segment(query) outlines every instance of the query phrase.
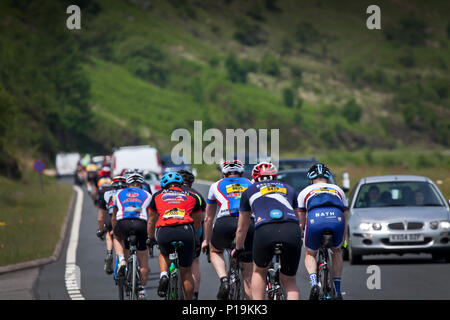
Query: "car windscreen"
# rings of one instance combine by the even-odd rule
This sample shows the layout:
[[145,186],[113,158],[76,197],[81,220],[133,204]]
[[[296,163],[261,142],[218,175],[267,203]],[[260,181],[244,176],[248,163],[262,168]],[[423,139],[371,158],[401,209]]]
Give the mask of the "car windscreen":
[[355,208],[387,207],[392,206],[444,206],[444,203],[433,185],[427,182],[412,181],[402,182],[396,181],[394,182],[368,183],[361,186],[354,207]]
[[315,162],[310,160],[288,160],[284,161],[283,160],[279,161],[279,169],[280,171],[283,170],[298,169],[305,168],[309,169]]
[[296,192],[300,192],[302,190],[307,186],[310,184],[305,172],[292,172],[290,173],[279,173],[277,177],[277,179],[293,187]]

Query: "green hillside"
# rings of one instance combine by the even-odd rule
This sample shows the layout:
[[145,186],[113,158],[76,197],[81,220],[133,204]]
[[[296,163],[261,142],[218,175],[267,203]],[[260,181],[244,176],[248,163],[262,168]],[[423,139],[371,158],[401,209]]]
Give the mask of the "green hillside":
[[340,153],[369,150],[445,150],[450,144],[450,99],[449,95],[450,37],[450,3],[446,1],[380,1],[382,30],[368,30],[366,26],[368,0],[331,1],[261,0],[256,1],[156,0],[75,1],[82,11],[81,30],[68,31],[65,25],[67,1],[43,1],[38,4],[25,1],[8,1],[0,3],[0,11],[6,17],[0,21],[0,112],[8,121],[0,126],[0,150],[5,150],[3,163],[10,163],[23,152],[43,154],[52,159],[57,150],[75,150],[98,153],[107,152],[116,145],[142,143],[155,144],[166,153],[171,149],[170,134],[176,128],[193,129],[193,120],[203,120],[203,128],[280,128],[280,150],[283,154],[298,155],[331,151]]

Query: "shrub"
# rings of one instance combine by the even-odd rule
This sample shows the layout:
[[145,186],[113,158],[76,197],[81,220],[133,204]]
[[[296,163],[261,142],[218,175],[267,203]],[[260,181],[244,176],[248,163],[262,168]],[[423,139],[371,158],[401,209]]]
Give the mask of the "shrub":
[[244,45],[251,46],[255,46],[266,42],[263,36],[262,28],[259,25],[250,23],[243,19],[238,19],[235,23],[237,30],[233,33],[233,38],[239,42]]
[[402,45],[417,46],[421,46],[425,44],[426,36],[426,24],[422,21],[414,17],[408,16],[400,20],[397,26],[389,25],[385,30],[385,36],[387,40],[395,42]]
[[260,71],[269,75],[274,76],[276,77],[280,75],[280,68],[277,59],[272,56],[268,55],[267,55],[263,57],[263,58],[260,65]]
[[351,123],[359,122],[360,118],[362,114],[362,108],[354,101],[356,100],[349,100],[342,108],[342,116],[347,119],[348,122]]
[[297,26],[295,30],[294,36],[297,41],[304,47],[309,46],[319,41],[320,39],[320,34],[318,30],[314,27],[314,25],[308,22],[302,22],[297,25]]
[[245,83],[247,80],[247,75],[248,71],[246,67],[241,64],[235,56],[234,54],[230,55],[229,55],[225,61],[225,66],[227,70],[228,76],[228,77],[232,82],[239,83]]
[[290,88],[284,88],[282,91],[283,98],[284,104],[288,107],[293,107],[294,103],[294,93],[292,89]]

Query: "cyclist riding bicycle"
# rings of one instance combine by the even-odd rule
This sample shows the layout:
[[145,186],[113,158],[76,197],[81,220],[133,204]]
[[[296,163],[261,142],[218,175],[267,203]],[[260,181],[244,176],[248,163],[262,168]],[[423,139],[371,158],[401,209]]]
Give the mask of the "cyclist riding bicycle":
[[336,185],[329,183],[332,173],[323,163],[317,163],[309,169],[307,176],[311,184],[302,190],[298,196],[298,203],[301,220],[301,226],[305,228],[304,242],[306,250],[305,261],[305,266],[309,274],[311,287],[310,300],[318,300],[320,291],[317,281],[317,269],[316,254],[321,245],[322,233],[326,230],[331,231],[333,235],[332,260],[332,267],[333,279],[336,291],[336,299],[342,299],[341,290],[341,278],[343,261],[341,247],[343,243],[346,228],[345,217],[345,212],[347,208],[347,201],[344,193],[341,188]]
[[[234,240],[239,218],[239,209],[242,193],[252,184],[249,180],[243,177],[244,169],[243,163],[239,160],[227,160],[222,165],[222,170],[223,178],[210,186],[209,193],[208,192],[204,230],[205,234],[202,246],[204,253],[210,246],[210,258],[214,268],[220,280],[220,285],[216,299],[223,300],[228,298],[230,289],[229,280],[227,276],[226,265],[223,255],[224,249],[231,248]],[[251,280],[252,264],[253,220],[250,224],[244,247],[247,250],[240,260],[243,264],[243,269],[244,287],[247,299],[251,298],[250,284]],[[219,208],[215,222],[214,221],[218,204]]]
[[253,257],[254,265],[251,285],[252,291],[252,300],[263,300],[265,295],[266,279],[268,268],[274,254],[276,244],[282,244],[282,252],[280,257],[281,265],[281,271],[280,278],[289,300],[298,300],[300,295],[296,282],[296,275],[300,260],[301,252],[301,231],[297,207],[296,192],[290,185],[277,180],[277,168],[270,162],[261,162],[254,167],[252,173],[255,183],[243,192],[240,204],[240,210],[238,228],[236,234],[236,248],[233,252],[233,257],[239,257],[244,250],[244,243],[251,217],[251,212],[253,212],[255,219],[253,246]]
[[104,269],[107,274],[112,274],[114,270],[113,269],[113,238],[111,218],[113,211],[113,200],[115,195],[122,189],[127,187],[125,178],[121,176],[117,176],[112,179],[112,183],[110,188],[103,188],[99,190],[99,198],[98,205],[99,209],[98,216],[98,225],[97,236],[102,239],[105,235],[106,243],[106,255]]
[[98,203],[100,199],[104,194],[105,190],[110,190],[112,182],[111,177],[111,171],[110,167],[105,166],[107,167],[102,167],[98,175],[98,180],[96,186],[97,191],[96,192],[96,197],[94,203],[98,208]]
[[114,236],[114,249],[119,258],[118,270],[118,274],[124,275],[127,264],[126,261],[129,251],[129,243],[127,240],[128,235],[132,232],[136,235],[137,241],[137,253],[140,269],[140,276],[141,284],[139,288],[139,299],[145,299],[146,294],[145,287],[149,271],[148,262],[148,252],[146,244],[147,236],[147,222],[150,202],[153,198],[149,193],[142,189],[143,177],[137,173],[133,173],[126,178],[126,182],[128,187],[119,191],[114,198],[113,203],[113,207],[112,224]]
[[[134,168],[136,169],[127,169],[123,170],[123,174],[121,175],[125,176],[125,177],[134,173],[137,173],[144,177],[144,171],[140,169]],[[142,185],[142,189],[152,194],[152,192],[149,184],[144,179]]]
[[183,246],[178,251],[180,270],[186,299],[191,300],[193,296],[194,284],[191,267],[195,256],[195,234],[199,232],[201,221],[201,204],[199,198],[197,197],[183,185],[183,179],[177,172],[167,172],[161,179],[161,185],[162,189],[154,194],[150,206],[150,216],[148,224],[149,245],[153,245],[156,241],[159,247],[161,254],[159,258],[160,276],[160,280],[158,290],[158,295],[163,298],[167,291],[169,281],[168,276],[168,271],[170,263],[169,256],[174,249],[171,243],[175,241],[179,241],[183,242]]
[[183,179],[183,185],[197,197],[199,198],[201,205],[202,212],[201,213],[201,226],[198,234],[196,238],[195,252],[195,257],[192,266],[192,270],[194,281],[194,292],[193,299],[196,300],[198,299],[201,278],[200,271],[199,262],[199,258],[201,251],[201,244],[203,240],[204,214],[205,214],[206,204],[205,200],[199,192],[192,188],[192,185],[195,180],[195,176],[190,171],[186,170],[179,170],[178,172]]

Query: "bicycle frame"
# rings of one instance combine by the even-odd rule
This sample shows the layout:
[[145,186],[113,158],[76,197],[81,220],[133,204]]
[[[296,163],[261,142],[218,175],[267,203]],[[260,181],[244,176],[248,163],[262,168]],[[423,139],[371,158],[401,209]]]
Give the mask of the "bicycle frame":
[[166,300],[184,300],[184,293],[181,276],[179,268],[178,253],[178,249],[183,246],[183,242],[179,241],[175,241],[171,243],[174,247],[175,251],[169,255],[170,264],[169,269],[169,285],[168,292],[166,295]]
[[331,238],[324,238],[329,234],[324,234],[322,240],[321,245],[319,249],[317,266],[319,285],[321,289],[321,293],[318,299],[325,300],[330,300],[335,298],[335,291],[332,274],[332,270],[331,265],[329,252],[330,248]]
[[276,245],[274,252],[274,256],[272,260],[272,268],[269,268],[266,277],[266,291],[268,300],[285,300],[285,296],[283,288],[280,281],[280,274],[281,266],[280,261],[281,249],[282,249],[281,245]]
[[245,294],[243,288],[243,281],[241,273],[241,267],[239,261],[231,256],[232,249],[226,249],[229,258],[228,265],[228,273],[227,275],[229,280],[230,286],[230,290],[228,300],[244,300]]
[[130,249],[129,256],[127,260],[127,267],[124,276],[118,275],[117,271],[119,259],[116,255],[116,261],[114,269],[114,278],[119,288],[119,299],[124,300],[126,295],[131,300],[138,300],[138,285],[140,282],[140,277],[138,261],[137,256],[136,239],[134,235],[131,235],[128,239],[130,243]]

